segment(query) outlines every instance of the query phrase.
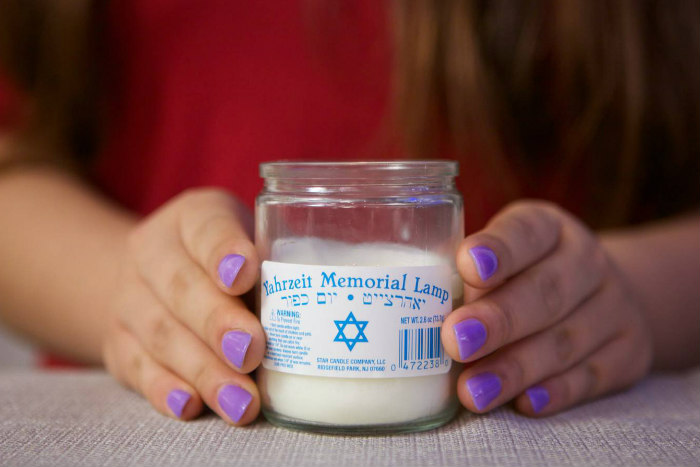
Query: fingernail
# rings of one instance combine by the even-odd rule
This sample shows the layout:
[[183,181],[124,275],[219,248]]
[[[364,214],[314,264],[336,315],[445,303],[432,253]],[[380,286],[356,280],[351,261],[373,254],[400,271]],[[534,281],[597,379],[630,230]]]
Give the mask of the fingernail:
[[468,319],[455,324],[453,327],[457,341],[459,351],[460,359],[464,360],[476,352],[485,343],[487,336],[486,328],[478,319]]
[[526,393],[529,399],[534,412],[539,413],[550,401],[550,397],[549,393],[546,388],[538,385],[533,386],[526,390]]
[[227,287],[231,287],[237,275],[245,262],[245,257],[237,254],[231,254],[224,257],[221,261],[218,267],[218,273],[221,280]]
[[232,385],[226,385],[219,391],[218,398],[218,402],[221,408],[228,416],[232,421],[237,422],[241,419],[253,397],[250,393],[240,387]]
[[242,368],[247,350],[251,342],[252,337],[250,334],[240,331],[230,331],[223,336],[221,346],[223,352],[229,361],[238,368]]
[[469,252],[473,259],[479,275],[482,280],[487,280],[495,273],[498,267],[498,259],[493,250],[485,246],[477,246],[470,249]]
[[191,395],[187,392],[183,390],[177,389],[173,389],[167,396],[166,401],[168,406],[172,412],[177,418],[181,418],[184,408],[188,402],[191,398]]
[[502,388],[502,384],[500,378],[494,374],[489,372],[485,372],[477,375],[469,379],[466,384],[469,392],[477,409],[482,410],[490,404],[500,393]]

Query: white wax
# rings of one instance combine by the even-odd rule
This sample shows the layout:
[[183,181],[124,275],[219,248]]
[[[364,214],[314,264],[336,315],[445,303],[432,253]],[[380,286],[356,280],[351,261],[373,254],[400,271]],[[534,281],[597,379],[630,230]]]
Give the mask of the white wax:
[[[395,424],[412,421],[438,414],[450,406],[453,396],[452,379],[450,373],[427,376],[377,379],[320,377],[291,374],[260,368],[259,381],[266,405],[277,414],[296,419],[317,423],[348,426],[360,425]],[[446,264],[454,268],[454,259],[450,256],[441,256],[418,249],[392,243],[375,243],[351,244],[314,238],[288,238],[276,241],[272,246],[270,260],[288,263],[324,265],[389,266],[426,266]],[[453,305],[462,301],[462,282],[458,274],[454,271],[452,283]]]

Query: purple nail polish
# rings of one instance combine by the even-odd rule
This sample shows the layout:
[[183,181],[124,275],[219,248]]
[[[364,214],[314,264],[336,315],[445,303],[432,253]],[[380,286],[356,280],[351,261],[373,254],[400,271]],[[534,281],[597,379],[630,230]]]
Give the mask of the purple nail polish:
[[245,262],[245,257],[237,254],[231,254],[224,257],[219,264],[218,269],[218,273],[221,280],[227,287],[231,287],[237,275]]
[[457,323],[453,326],[458,346],[461,361],[466,359],[477,351],[485,343],[487,336],[486,328],[478,319],[468,319]]
[[247,350],[251,342],[252,337],[250,334],[240,331],[229,331],[222,337],[221,347],[224,354],[230,362],[238,368],[242,368]]
[[173,389],[167,396],[166,401],[168,406],[172,412],[177,418],[181,418],[184,408],[188,402],[191,398],[191,395],[187,392],[183,390],[177,389]]
[[227,385],[222,387],[218,394],[218,402],[221,408],[228,416],[232,421],[237,422],[241,419],[253,397],[250,393],[240,387],[231,385]]
[[529,399],[534,412],[539,413],[550,401],[550,397],[549,393],[546,388],[538,385],[533,386],[526,390],[526,393]]
[[498,259],[493,250],[485,246],[477,246],[470,249],[469,252],[473,259],[480,277],[484,281],[490,278],[496,271],[498,267]]
[[496,375],[490,372],[486,372],[477,375],[469,379],[466,384],[469,392],[477,409],[482,410],[488,406],[500,393],[502,388],[502,384],[500,378]]

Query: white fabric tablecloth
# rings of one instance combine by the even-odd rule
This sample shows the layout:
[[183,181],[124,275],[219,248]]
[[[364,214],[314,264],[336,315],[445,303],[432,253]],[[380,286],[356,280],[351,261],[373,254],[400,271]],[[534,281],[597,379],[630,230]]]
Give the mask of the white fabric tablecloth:
[[262,420],[247,428],[232,428],[211,414],[186,424],[157,414],[140,396],[121,387],[102,371],[43,372],[28,370],[0,370],[0,465],[144,465],[155,466],[196,465],[316,466],[339,465],[455,466],[488,465],[520,466],[571,465],[700,465],[700,369],[680,374],[652,376],[628,391],[581,406],[560,415],[538,420],[528,419],[505,407],[482,417],[463,412],[452,423],[433,431],[408,435],[363,437],[314,435],[277,428]]

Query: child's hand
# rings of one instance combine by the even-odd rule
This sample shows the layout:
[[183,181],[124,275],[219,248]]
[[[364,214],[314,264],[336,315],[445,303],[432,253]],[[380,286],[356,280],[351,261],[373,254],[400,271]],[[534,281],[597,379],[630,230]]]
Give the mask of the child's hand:
[[144,395],[157,410],[164,414],[189,420],[200,413],[204,403],[227,421],[240,425],[249,423],[258,416],[260,397],[254,382],[248,374],[261,362],[265,347],[264,333],[256,316],[247,309],[240,296],[254,286],[257,276],[259,258],[243,224],[242,210],[232,197],[221,191],[208,189],[191,191],[179,196],[137,225],[127,240],[113,307],[112,320],[103,348],[103,357],[106,367],[117,379]]
[[455,359],[467,363],[458,381],[458,395],[463,405],[473,412],[485,412],[514,399],[516,408],[527,415],[548,415],[604,393],[625,387],[644,376],[649,369],[652,358],[651,337],[639,303],[593,233],[569,214],[555,206],[541,202],[527,201],[514,204],[495,216],[485,229],[466,238],[458,251],[457,266],[465,282],[466,305],[456,310],[446,318],[443,328],[443,340],[447,351]]

